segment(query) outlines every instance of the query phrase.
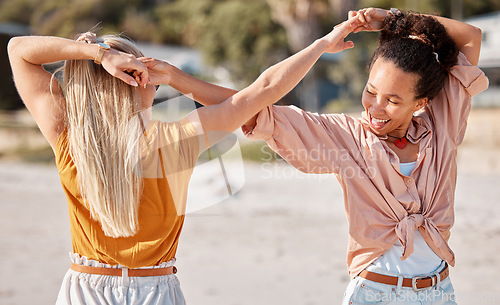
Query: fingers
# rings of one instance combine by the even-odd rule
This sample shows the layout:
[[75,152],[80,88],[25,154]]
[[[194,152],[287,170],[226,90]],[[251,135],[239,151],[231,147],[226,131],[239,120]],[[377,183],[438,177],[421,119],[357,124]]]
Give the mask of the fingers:
[[363,10],[359,10],[358,13],[358,17],[360,21],[364,24],[368,22],[367,21],[365,17],[365,14],[366,10],[362,9]]
[[76,41],[81,42],[91,43],[95,43],[97,38],[96,34],[91,32],[87,32],[79,35],[79,36],[76,40]]
[[117,70],[115,74],[113,76],[119,79],[132,86],[136,87],[140,86],[139,85],[135,79],[129,74],[123,71],[121,71]]
[[136,59],[141,62],[143,64],[149,64],[155,61],[155,59],[150,57],[140,57]]
[[343,47],[344,51],[345,49],[349,49],[354,47],[354,45],[353,41],[347,41],[345,42],[344,43]]
[[368,31],[370,30],[370,26],[366,25],[362,25],[353,30],[353,33],[358,33],[364,31]]
[[367,23],[371,23],[373,20],[372,14],[375,12],[371,9],[367,9],[364,13],[364,16]]
[[355,15],[337,26],[334,28],[342,28],[343,32],[348,34],[356,29],[361,26],[363,26],[363,22],[360,18],[360,15]]
[[142,64],[141,63],[138,67],[138,68],[134,73],[135,77],[139,79],[139,83],[142,87],[146,88],[147,85],[149,80],[149,76],[147,67],[146,67]]
[[111,51],[105,52],[102,63],[103,68],[107,70],[110,74],[126,83],[135,87],[141,86],[141,87],[145,88],[149,82],[149,77],[148,68],[140,61],[134,56],[130,54],[121,52],[114,50],[109,50]]
[[114,74],[112,75],[135,87],[140,86],[145,88],[149,81],[149,77],[147,67],[146,67],[140,63],[138,63],[124,69],[117,68]]
[[131,56],[130,61],[130,63],[126,65],[128,66],[122,71],[129,72],[129,75],[133,76],[135,81],[142,87],[146,88],[147,83],[148,85],[149,78],[148,69],[143,63],[133,56]]
[[361,9],[357,11],[351,11],[348,13],[349,19],[357,17],[360,23],[358,27],[353,30],[354,34],[363,31],[376,31],[381,29],[383,25],[384,20],[387,14],[386,10],[375,8],[370,7],[370,8]]
[[140,57],[142,58],[138,58],[138,59],[145,67],[149,69],[153,68],[158,65],[158,61],[156,59],[148,57]]

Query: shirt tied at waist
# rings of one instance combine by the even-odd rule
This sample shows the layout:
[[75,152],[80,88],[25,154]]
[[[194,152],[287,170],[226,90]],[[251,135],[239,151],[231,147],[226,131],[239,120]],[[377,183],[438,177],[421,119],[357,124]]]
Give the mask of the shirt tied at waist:
[[450,265],[454,266],[454,253],[443,238],[438,229],[431,219],[425,217],[421,214],[410,214],[400,221],[396,226],[396,233],[403,247],[403,252],[401,258],[403,261],[412,254],[414,250],[414,232],[421,226],[428,234],[434,244],[439,250],[436,254],[443,259],[447,261]]

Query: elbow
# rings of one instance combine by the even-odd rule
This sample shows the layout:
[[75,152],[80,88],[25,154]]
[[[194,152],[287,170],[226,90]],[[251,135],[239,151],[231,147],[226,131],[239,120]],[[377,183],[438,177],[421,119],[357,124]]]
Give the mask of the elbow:
[[473,26],[472,33],[472,40],[473,44],[480,47],[482,40],[482,30],[478,27]]
[[279,88],[277,84],[273,79],[267,78],[258,79],[255,84],[256,86],[252,89],[253,95],[255,99],[261,105],[260,109],[266,107],[276,102],[280,98],[279,93]]
[[474,65],[478,65],[482,40],[482,31],[480,28],[476,27],[473,26],[471,30],[470,42],[463,47],[469,49],[469,50],[466,55],[467,56],[470,63]]
[[477,27],[474,27],[474,44],[478,46],[479,48],[481,47],[481,43],[483,40],[483,30]]
[[468,26],[464,32],[464,34],[462,37],[462,45],[467,47],[470,48],[480,48],[482,40],[482,32],[481,28],[475,26],[470,24],[466,24]]
[[256,79],[255,83],[259,89],[263,90],[268,89],[273,87],[273,81],[274,79],[271,74],[272,74],[270,70],[271,70],[272,67],[271,67],[267,69]]
[[[279,93],[279,87],[280,82],[279,77],[272,73],[267,73],[272,67],[259,76],[259,78],[253,83],[254,87],[253,92],[258,94],[260,99],[269,100],[273,100],[277,101],[280,97],[276,97]],[[274,102],[269,102],[272,103]]]

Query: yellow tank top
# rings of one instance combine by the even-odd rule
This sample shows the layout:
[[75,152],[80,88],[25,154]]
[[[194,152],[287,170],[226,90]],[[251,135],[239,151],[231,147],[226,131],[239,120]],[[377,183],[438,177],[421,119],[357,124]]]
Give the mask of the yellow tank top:
[[65,131],[59,136],[56,148],[56,161],[62,185],[68,201],[73,253],[74,252],[93,260],[112,265],[120,264],[129,268],[152,266],[171,260],[175,255],[181,230],[183,224],[188,184],[199,154],[199,143],[195,128],[185,117],[181,121],[170,123],[164,123],[155,121],[149,122],[142,140],[143,191],[139,207],[139,230],[134,236],[123,238],[114,238],[106,236],[102,230],[100,223],[92,219],[87,205],[82,199],[77,182],[78,176],[75,165],[71,157],[70,152],[67,132]]

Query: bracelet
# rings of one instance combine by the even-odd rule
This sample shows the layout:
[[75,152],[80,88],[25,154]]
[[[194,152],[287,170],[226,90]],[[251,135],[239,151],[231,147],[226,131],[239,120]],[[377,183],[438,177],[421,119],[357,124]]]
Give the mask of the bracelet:
[[110,46],[104,43],[97,43],[98,47],[99,46],[97,55],[96,56],[94,60],[94,64],[95,63],[100,65],[105,52],[106,51],[111,49]]
[[391,8],[389,11],[389,14],[391,14],[395,16],[401,16],[402,14],[402,13],[399,9],[395,8]]

